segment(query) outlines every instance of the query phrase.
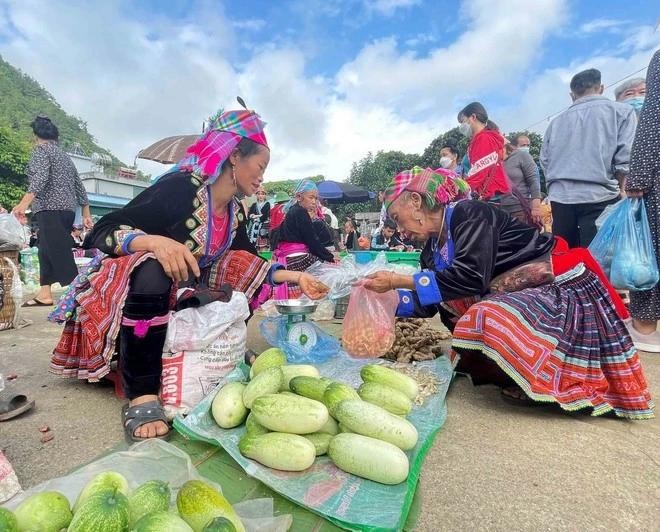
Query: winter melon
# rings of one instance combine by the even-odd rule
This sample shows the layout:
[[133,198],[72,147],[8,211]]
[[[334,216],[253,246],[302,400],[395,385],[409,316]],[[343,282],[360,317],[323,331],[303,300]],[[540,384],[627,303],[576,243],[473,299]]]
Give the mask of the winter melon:
[[136,490],[132,492],[128,498],[129,504],[129,523],[131,527],[144,516],[154,512],[167,511],[169,507],[171,492],[167,483],[160,480],[151,480],[139,486]]
[[18,529],[22,531],[58,532],[62,529],[67,527],[71,521],[72,517],[69,500],[62,494],[54,491],[47,491],[33,495],[24,501],[16,508],[14,513],[18,524]]
[[73,513],[76,513],[87,497],[99,491],[109,490],[116,490],[122,493],[123,495],[128,496],[129,492],[129,488],[128,483],[124,476],[119,473],[111,471],[105,471],[98,474],[88,482],[80,493],[73,507]]
[[117,489],[105,489],[88,496],[80,505],[76,511],[67,532],[120,532],[128,530],[129,518],[129,503],[127,497]]

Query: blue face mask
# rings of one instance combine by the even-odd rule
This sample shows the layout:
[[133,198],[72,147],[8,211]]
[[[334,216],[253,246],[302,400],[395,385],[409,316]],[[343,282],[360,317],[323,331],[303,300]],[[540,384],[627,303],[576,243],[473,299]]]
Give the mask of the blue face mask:
[[641,110],[643,106],[644,102],[644,97],[640,96],[639,96],[628,99],[623,102],[630,105],[631,105],[638,114]]

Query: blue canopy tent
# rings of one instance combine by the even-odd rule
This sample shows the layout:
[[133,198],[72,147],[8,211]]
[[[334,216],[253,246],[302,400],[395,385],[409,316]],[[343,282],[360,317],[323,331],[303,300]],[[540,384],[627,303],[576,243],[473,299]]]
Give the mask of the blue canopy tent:
[[373,193],[348,183],[327,180],[318,183],[319,196],[329,204],[333,204],[356,203],[369,201],[375,197]]

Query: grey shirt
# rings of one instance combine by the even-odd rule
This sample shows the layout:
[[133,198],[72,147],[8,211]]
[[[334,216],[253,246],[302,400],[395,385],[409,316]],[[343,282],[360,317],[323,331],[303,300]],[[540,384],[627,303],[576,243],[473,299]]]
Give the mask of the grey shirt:
[[36,194],[32,204],[32,213],[48,210],[64,210],[75,211],[78,205],[85,205],[89,203],[86,191],[74,165],[69,156],[53,141],[35,146],[28,163],[27,173],[29,184],[28,192]]
[[615,199],[620,193],[619,185],[615,175],[616,171],[627,175],[629,170],[630,152],[636,129],[637,119],[633,108],[629,105],[612,101],[600,95],[589,95],[576,100],[570,107],[551,122],[546,131],[541,152],[540,163],[544,170],[550,200],[564,204],[597,203]]
[[504,169],[511,182],[520,192],[524,197],[534,199],[540,199],[540,178],[537,166],[533,158],[528,152],[520,150],[515,150],[507,158],[504,162]]

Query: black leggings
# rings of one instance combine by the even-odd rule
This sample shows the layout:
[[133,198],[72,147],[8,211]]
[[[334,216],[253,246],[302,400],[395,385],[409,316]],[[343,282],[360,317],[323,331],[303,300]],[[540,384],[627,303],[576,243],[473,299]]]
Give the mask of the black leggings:
[[[151,326],[143,338],[135,336],[133,326],[122,325],[120,331],[120,367],[126,396],[130,400],[143,395],[157,395],[159,391],[162,367],[162,354],[168,325]],[[164,315],[168,312],[172,282],[156,259],[148,259],[132,273],[122,317],[134,320],[145,320]]]

